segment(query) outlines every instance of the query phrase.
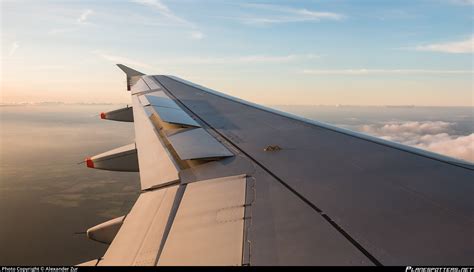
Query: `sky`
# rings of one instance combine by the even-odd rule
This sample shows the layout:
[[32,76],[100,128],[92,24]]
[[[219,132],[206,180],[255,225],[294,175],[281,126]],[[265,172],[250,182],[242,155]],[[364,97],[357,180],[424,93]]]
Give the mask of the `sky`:
[[362,0],[265,1],[169,0],[37,1],[1,0],[1,103],[56,101],[68,103],[129,103],[130,98],[125,89],[125,76],[113,64],[122,63],[148,74],[172,74],[231,95],[265,105],[408,105],[431,106],[474,106],[473,84],[474,40],[474,0],[410,0],[388,1]]

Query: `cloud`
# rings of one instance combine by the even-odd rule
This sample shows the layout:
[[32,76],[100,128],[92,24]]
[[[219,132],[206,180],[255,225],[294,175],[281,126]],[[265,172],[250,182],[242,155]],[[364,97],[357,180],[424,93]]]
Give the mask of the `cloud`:
[[334,20],[338,21],[343,19],[346,17],[343,15],[338,13],[323,11],[317,11],[305,9],[303,8],[301,9],[284,6],[275,5],[267,4],[242,4],[243,7],[251,8],[261,10],[267,12],[271,12],[271,14],[266,14],[259,16],[250,16],[239,18],[238,19],[245,24],[262,25],[285,23],[328,20]]
[[161,64],[227,64],[243,64],[276,63],[284,63],[307,60],[313,60],[319,58],[319,56],[315,54],[291,54],[287,55],[246,55],[240,56],[218,57],[193,57],[195,56],[173,58],[167,60],[162,58],[160,61]]
[[155,8],[159,11],[166,14],[170,14],[171,12],[167,6],[163,4],[160,0],[132,0],[132,2],[137,3],[143,5],[149,6]]
[[136,67],[140,67],[149,69],[153,69],[151,68],[153,67],[148,64],[138,61],[130,59],[126,57],[114,55],[98,51],[94,51],[93,53],[103,59],[111,62],[124,64]]
[[9,56],[13,56],[19,47],[19,45],[18,41],[14,41],[11,46],[9,52]]
[[407,122],[390,122],[380,125],[366,125],[362,126],[362,131],[367,132],[381,136],[386,136],[390,137],[395,140],[406,142],[409,138],[414,138],[410,136],[417,134],[423,135],[428,134],[437,134],[442,133],[448,131],[452,127],[452,123],[440,121],[429,121],[425,122],[413,121],[409,121]]
[[93,12],[92,10],[88,9],[86,10],[81,14],[77,20],[77,23],[82,24],[86,22],[88,18]]
[[422,137],[422,141],[425,143],[419,143],[418,147],[434,152],[443,154],[461,159],[468,161],[474,162],[474,133],[464,136],[453,136],[446,133],[435,135],[427,135]]
[[49,35],[53,35],[65,33],[70,32],[77,30],[77,28],[73,27],[69,28],[55,28],[48,31],[48,32]]
[[353,75],[357,76],[370,75],[395,74],[407,74],[405,75],[414,74],[473,74],[474,72],[473,70],[441,70],[419,69],[368,69],[363,68],[359,69],[336,69],[334,70],[306,69],[302,71],[303,74],[318,75]]
[[301,56],[293,55],[274,56],[262,55],[251,55],[247,56],[243,56],[237,57],[230,61],[240,63],[279,63],[290,62],[295,60]]
[[300,10],[292,9],[287,9],[287,12],[292,12],[301,16],[315,20],[329,19],[330,20],[340,20],[344,18],[345,17],[341,14],[329,12],[322,12],[312,11],[305,9],[298,9]]
[[189,28],[195,30],[190,33],[190,39],[200,40],[204,38],[204,34],[201,31],[197,30],[198,28],[194,23],[187,20],[177,15],[169,9],[169,7],[165,5],[162,1],[158,0],[131,0],[131,2],[145,6],[151,8],[155,10],[172,24]]
[[429,51],[433,52],[452,53],[470,53],[474,52],[474,35],[472,35],[469,39],[461,41],[448,42],[444,43],[432,44],[417,46],[415,49],[419,51]]
[[152,8],[159,12],[160,14],[176,24],[187,26],[192,28],[196,28],[196,26],[191,22],[183,18],[178,16],[171,11],[168,7],[159,0],[132,0],[132,2],[138,4]]
[[29,67],[33,70],[63,70],[68,68],[68,66],[60,65],[56,65],[52,64],[54,65],[43,65],[31,66]]
[[453,135],[453,129],[454,123],[439,121],[409,121],[405,122],[389,122],[384,124],[364,125],[360,127],[360,131],[389,140],[416,147],[467,161],[474,162],[474,133],[467,135]]
[[48,33],[50,35],[54,35],[66,33],[75,31],[79,30],[82,25],[86,25],[89,18],[94,12],[90,9],[86,9],[88,10],[83,11],[80,15],[75,21],[75,23],[71,23],[71,26],[65,27],[54,28],[49,30]]
[[203,39],[204,36],[202,32],[198,31],[193,31],[190,36],[192,39],[199,40]]

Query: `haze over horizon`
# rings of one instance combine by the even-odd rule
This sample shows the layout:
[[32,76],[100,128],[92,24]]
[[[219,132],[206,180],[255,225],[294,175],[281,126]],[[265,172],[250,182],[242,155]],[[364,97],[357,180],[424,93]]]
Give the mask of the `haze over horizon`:
[[472,13],[474,2],[470,0],[368,1],[280,1],[273,3],[266,1],[169,1],[151,0],[93,1],[24,1],[1,1],[2,56],[1,61],[1,103],[56,101],[68,103],[129,103],[129,94],[124,91],[124,75],[114,64],[122,63],[148,74],[173,74],[206,86],[256,103],[270,105],[405,105],[428,106],[473,106],[473,65],[474,37]]

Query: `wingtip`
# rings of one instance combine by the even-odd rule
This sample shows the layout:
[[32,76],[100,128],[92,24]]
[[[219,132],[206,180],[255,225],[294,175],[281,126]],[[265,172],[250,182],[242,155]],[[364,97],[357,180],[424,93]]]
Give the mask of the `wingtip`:
[[145,75],[144,74],[140,72],[125,65],[121,64],[116,64],[128,77],[139,76]]

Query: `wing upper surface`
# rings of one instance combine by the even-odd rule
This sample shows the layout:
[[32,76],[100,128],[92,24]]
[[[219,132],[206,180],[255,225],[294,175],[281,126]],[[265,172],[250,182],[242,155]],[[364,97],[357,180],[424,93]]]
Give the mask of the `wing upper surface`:
[[474,203],[471,199],[474,192],[474,172],[471,164],[380,141],[286,115],[230,97],[174,77],[134,75],[131,89],[138,161],[143,192],[130,212],[99,265],[216,265],[376,265],[469,264],[474,253]]
[[[474,191],[474,174],[469,163],[459,163],[454,160],[443,160],[375,142],[285,116],[243,103],[166,76],[155,76],[159,83],[174,97],[201,120],[240,150],[287,188],[289,193],[294,194],[324,216],[376,262],[384,264],[417,263],[466,263],[474,253],[474,202],[472,198]],[[256,236],[253,245],[263,243],[264,230],[255,230]],[[271,145],[281,147],[280,151],[268,152],[264,148]],[[438,250],[443,247],[451,250]]]

